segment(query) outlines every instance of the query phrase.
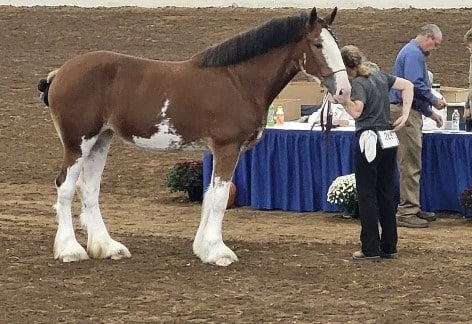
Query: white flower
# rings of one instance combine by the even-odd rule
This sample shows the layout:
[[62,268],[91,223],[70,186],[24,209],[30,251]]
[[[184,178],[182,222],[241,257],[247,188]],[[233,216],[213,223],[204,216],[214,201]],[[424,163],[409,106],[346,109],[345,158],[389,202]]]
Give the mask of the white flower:
[[327,197],[327,201],[330,203],[342,206],[351,205],[357,200],[357,195],[355,177],[354,173],[348,175],[340,176],[334,180],[328,190]]

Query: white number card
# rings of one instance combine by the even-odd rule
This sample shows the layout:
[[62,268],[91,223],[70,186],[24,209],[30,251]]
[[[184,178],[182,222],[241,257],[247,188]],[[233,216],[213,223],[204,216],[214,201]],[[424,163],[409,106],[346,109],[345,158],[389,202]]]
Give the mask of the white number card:
[[382,131],[378,131],[379,140],[381,145],[382,149],[386,149],[396,147],[399,145],[399,141],[397,136],[395,132],[391,130],[386,130]]

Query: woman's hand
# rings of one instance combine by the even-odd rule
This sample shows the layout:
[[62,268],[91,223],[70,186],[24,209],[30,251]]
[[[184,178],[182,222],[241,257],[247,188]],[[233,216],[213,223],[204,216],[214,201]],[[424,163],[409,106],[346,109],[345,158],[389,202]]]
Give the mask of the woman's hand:
[[[350,99],[350,91],[349,91],[343,89],[341,93],[341,94],[332,95],[332,102],[333,100],[335,104],[336,103],[343,105],[343,106],[347,104],[347,103]],[[329,96],[328,99],[330,99]]]

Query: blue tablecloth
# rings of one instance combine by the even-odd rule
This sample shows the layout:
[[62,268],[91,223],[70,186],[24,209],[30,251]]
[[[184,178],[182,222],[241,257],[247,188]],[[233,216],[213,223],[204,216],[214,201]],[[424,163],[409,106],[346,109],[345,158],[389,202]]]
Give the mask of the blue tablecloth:
[[[335,131],[325,134],[319,131],[267,129],[259,143],[251,150],[246,152],[240,159],[233,180],[237,188],[236,204],[240,206],[249,206],[255,209],[277,209],[289,211],[338,211],[339,207],[326,202],[326,196],[329,186],[336,177],[353,172],[352,152],[354,143],[352,131]],[[423,211],[444,211],[463,212],[458,196],[467,186],[472,184],[472,133],[423,133],[423,161],[420,197]],[[212,168],[212,155],[207,152],[204,156],[204,186],[207,187],[210,181]]]

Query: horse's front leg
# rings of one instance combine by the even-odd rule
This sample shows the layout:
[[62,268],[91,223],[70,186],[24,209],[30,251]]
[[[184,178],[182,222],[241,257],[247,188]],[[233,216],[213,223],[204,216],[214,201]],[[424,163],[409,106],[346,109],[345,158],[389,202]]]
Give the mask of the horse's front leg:
[[193,248],[195,253],[203,262],[226,267],[238,259],[234,252],[224,244],[222,237],[222,224],[227,203],[231,181],[215,181],[208,189],[204,196],[202,208],[202,215],[200,225],[195,238]]
[[[214,156],[212,180],[207,191],[205,192],[202,207],[201,221],[194,241],[193,248],[194,252],[203,262],[223,266],[227,266],[238,260],[236,254],[224,244],[222,236],[222,225],[230,190],[231,180],[238,157],[237,155],[232,159],[218,160],[216,153]],[[220,180],[222,172],[227,180]]]

